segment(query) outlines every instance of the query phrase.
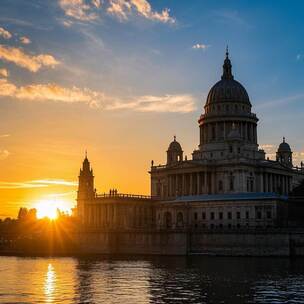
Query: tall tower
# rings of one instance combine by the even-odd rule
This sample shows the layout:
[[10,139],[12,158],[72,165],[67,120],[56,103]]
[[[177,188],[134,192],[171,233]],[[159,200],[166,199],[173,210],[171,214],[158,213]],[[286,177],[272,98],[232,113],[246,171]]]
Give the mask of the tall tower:
[[82,222],[83,221],[85,213],[85,205],[89,202],[93,200],[95,196],[93,171],[90,165],[90,163],[87,157],[87,153],[86,152],[85,158],[83,162],[82,168],[80,170],[79,178],[79,182],[77,194],[77,213]]

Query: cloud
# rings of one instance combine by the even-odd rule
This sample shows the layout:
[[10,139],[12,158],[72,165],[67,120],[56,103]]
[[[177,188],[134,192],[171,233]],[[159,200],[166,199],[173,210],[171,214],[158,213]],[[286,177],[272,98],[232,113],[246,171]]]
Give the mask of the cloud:
[[83,0],[59,0],[59,5],[64,12],[66,16],[79,21],[92,21],[97,19],[98,15],[95,10],[100,8],[101,4],[100,0],[87,0],[89,1]]
[[8,31],[1,27],[0,28],[0,36],[4,38],[4,39],[8,39],[12,38],[12,34]]
[[271,144],[263,144],[259,146],[266,152],[274,153],[275,146]]
[[23,37],[19,37],[21,38],[19,39],[22,44],[30,44],[31,42],[31,41],[28,37],[24,36],[21,36]]
[[0,138],[3,138],[10,137],[10,134],[2,134],[1,136],[0,134]]
[[55,84],[33,84],[19,87],[5,79],[0,79],[0,95],[5,96],[14,97],[21,100],[42,101],[49,101],[69,103],[83,103],[93,108],[100,108],[106,110],[128,110],[142,112],[163,112],[186,113],[192,112],[196,109],[195,102],[195,98],[191,95],[184,94],[176,95],[169,94],[161,96],[148,95],[125,98],[121,98],[104,94],[106,93],[91,90],[87,88],[82,89],[77,87],[68,88]]
[[220,9],[213,11],[212,14],[216,21],[225,23],[226,24],[230,26],[231,25],[235,25],[247,28],[248,29],[252,28],[252,25],[251,25],[247,22],[245,18],[241,17],[239,12],[236,10],[223,9]]
[[55,101],[69,103],[81,102],[93,107],[95,106],[97,107],[99,106],[99,102],[102,98],[103,94],[87,89],[81,89],[76,87],[68,88],[63,87],[56,84],[36,84],[34,85],[23,86],[16,90],[15,95],[19,99],[36,100],[40,100]]
[[261,109],[266,108],[277,107],[278,105],[287,104],[289,103],[298,101],[303,99],[304,98],[304,94],[302,93],[303,94],[298,94],[272,100],[260,102],[256,105],[256,109]]
[[109,6],[107,9],[108,13],[117,17],[122,20],[127,20],[129,15],[133,13],[137,14],[146,18],[150,20],[158,21],[164,23],[175,23],[175,19],[170,16],[170,11],[166,8],[159,12],[153,10],[149,2],[145,0],[109,0]]
[[7,158],[10,154],[10,152],[6,150],[0,150],[0,160],[3,160]]
[[0,69],[0,77],[4,77],[7,78],[8,76],[8,70],[4,68]]
[[22,49],[14,47],[4,46],[6,45],[0,45],[0,59],[10,62],[14,63],[19,66],[24,68],[27,69],[32,72],[36,72],[43,67],[54,67],[60,63],[59,61],[55,59],[52,55],[48,54],[32,55],[25,53]]
[[197,43],[196,45],[195,43],[192,47],[192,49],[201,50],[205,50],[211,46],[206,44],[201,44]]
[[68,103],[83,103],[87,104],[92,107],[100,107],[101,103],[104,98],[104,94],[100,92],[96,92],[86,88],[82,89],[76,87],[68,88],[63,87],[56,84],[48,83],[50,84],[34,84],[25,86],[17,87],[15,84],[11,83],[6,79],[0,79],[0,96],[4,96],[13,97],[23,100],[42,101],[52,101]]
[[16,90],[17,92],[17,87],[13,84],[7,81],[9,80],[5,79],[0,79],[0,96],[15,96]]
[[68,181],[60,179],[47,179],[43,180],[33,180],[21,182],[0,182],[0,189],[10,189],[31,188],[41,188],[55,186],[61,186],[74,187],[78,185],[78,183],[74,181]]
[[144,112],[163,112],[188,113],[193,111],[196,109],[195,104],[195,100],[193,96],[189,95],[169,95],[159,96],[145,95],[126,102],[118,101],[112,104],[107,106],[107,110],[118,110],[127,109],[135,111]]

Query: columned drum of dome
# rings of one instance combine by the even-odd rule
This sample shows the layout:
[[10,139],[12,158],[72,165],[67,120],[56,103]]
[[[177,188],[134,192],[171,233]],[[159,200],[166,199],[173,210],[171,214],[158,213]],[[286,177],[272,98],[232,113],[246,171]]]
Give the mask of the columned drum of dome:
[[199,120],[200,130],[200,140],[199,151],[202,152],[201,157],[208,158],[208,154],[203,152],[222,150],[226,148],[229,151],[229,141],[231,133],[238,133],[243,145],[245,144],[251,149],[257,150],[257,125],[258,119],[255,114],[251,112],[252,106],[247,91],[239,82],[235,80],[232,74],[232,67],[228,52],[227,50],[225,60],[223,66],[223,73],[220,81],[217,82],[210,90],[204,107],[205,113],[201,115]]

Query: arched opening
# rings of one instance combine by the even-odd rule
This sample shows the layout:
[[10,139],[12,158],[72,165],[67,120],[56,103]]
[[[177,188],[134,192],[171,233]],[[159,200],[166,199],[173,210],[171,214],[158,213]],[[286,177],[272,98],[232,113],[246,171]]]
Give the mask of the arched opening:
[[167,228],[172,228],[172,216],[170,212],[165,212],[164,217],[164,226]]

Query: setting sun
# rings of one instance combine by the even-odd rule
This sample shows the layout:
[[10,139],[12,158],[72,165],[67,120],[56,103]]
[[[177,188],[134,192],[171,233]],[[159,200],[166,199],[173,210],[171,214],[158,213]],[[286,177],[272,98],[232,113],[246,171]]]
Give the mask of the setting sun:
[[43,199],[45,200],[41,200],[34,206],[37,210],[37,216],[39,219],[47,217],[48,218],[54,220],[57,218],[58,214],[57,210],[63,211],[65,212],[69,212],[69,209],[66,202],[62,200],[57,200]]

